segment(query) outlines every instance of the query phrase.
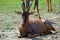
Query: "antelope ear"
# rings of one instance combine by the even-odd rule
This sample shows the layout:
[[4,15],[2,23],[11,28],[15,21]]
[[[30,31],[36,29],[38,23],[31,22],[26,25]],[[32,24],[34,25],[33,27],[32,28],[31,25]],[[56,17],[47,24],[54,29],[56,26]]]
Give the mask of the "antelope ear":
[[14,11],[15,13],[23,15],[22,14],[22,12],[18,11]]

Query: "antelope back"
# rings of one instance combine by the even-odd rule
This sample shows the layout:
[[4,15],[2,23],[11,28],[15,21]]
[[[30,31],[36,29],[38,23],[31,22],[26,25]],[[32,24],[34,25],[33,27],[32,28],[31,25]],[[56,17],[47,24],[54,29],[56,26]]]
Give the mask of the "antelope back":
[[39,19],[35,20],[31,20],[30,23],[29,21],[28,32],[31,32],[33,30],[37,33],[42,33],[47,32],[47,26],[43,23],[41,23],[43,22]]
[[48,22],[44,22],[46,21],[42,22],[41,19],[35,19],[37,20],[33,19],[35,20],[30,20],[28,28],[28,32],[31,32],[32,30],[36,33],[46,33],[50,32],[50,30],[56,31],[55,30],[52,25]]

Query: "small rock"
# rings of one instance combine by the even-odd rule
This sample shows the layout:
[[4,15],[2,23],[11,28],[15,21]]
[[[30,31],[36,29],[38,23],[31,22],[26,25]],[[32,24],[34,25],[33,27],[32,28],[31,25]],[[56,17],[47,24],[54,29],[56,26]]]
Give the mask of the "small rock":
[[4,30],[1,32],[6,32]]
[[53,36],[52,38],[59,38],[57,36]]
[[48,39],[51,39],[53,37],[48,37]]
[[0,37],[1,39],[1,34]]

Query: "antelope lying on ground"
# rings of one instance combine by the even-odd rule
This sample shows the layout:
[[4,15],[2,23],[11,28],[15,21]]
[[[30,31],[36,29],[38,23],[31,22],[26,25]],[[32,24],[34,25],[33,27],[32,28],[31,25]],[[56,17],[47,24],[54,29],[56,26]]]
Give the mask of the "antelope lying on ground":
[[29,19],[29,15],[32,13],[29,12],[30,8],[31,5],[30,5],[26,8],[27,7],[23,5],[25,5],[23,2],[22,4],[24,8],[22,9],[24,9],[22,15],[22,19],[23,19],[21,24],[20,25],[19,30],[18,37],[26,37],[30,38],[35,37],[41,35],[45,35],[49,33],[55,33],[55,30],[49,22],[42,21],[41,19],[37,19],[31,20]]

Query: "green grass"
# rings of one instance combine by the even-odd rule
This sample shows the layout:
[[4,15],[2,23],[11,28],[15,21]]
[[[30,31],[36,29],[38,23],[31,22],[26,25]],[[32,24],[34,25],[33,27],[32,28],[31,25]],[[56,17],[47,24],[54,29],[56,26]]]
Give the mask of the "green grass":
[[[4,11],[2,12],[9,10],[10,11],[17,10],[21,10],[21,0],[0,0],[0,12]],[[46,0],[42,1],[44,0],[39,0],[39,8],[40,10],[44,9],[42,8],[47,9],[47,1]],[[53,8],[56,9],[54,8],[56,5],[60,5],[60,0],[52,0]],[[33,9],[33,4],[32,7]]]
[[21,0],[0,0],[0,4],[19,4]]

